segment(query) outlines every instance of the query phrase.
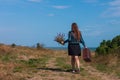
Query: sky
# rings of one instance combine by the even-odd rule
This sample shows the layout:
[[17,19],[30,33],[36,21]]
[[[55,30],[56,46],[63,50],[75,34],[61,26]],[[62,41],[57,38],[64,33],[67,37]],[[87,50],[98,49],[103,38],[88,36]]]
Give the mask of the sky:
[[[95,47],[99,46],[100,42],[103,40],[108,40],[118,35],[120,35],[120,0],[0,0],[0,43],[10,44],[14,43],[18,45],[30,46],[34,46],[37,42],[38,43],[44,44],[45,47],[62,47],[62,46],[54,41],[54,39],[57,34],[57,33],[61,33],[65,34],[65,38],[67,39],[68,31],[70,31],[72,22],[76,22],[78,24],[79,28],[82,33],[86,46],[91,47]],[[68,44],[64,45],[67,46],[67,45]]]

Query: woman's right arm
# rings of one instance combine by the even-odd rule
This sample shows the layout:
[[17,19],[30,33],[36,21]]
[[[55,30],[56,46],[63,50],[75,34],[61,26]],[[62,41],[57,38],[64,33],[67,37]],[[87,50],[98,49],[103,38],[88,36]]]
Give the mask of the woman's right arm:
[[84,47],[86,47],[85,43],[83,39],[82,34],[81,35],[81,40],[80,41]]

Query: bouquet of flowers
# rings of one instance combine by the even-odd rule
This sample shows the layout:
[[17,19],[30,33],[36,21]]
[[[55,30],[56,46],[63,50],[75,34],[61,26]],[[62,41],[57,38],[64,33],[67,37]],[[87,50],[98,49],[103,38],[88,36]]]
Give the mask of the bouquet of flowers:
[[58,33],[56,37],[55,36],[55,41],[61,44],[64,44],[62,42],[66,41],[65,40],[65,35],[61,33]]

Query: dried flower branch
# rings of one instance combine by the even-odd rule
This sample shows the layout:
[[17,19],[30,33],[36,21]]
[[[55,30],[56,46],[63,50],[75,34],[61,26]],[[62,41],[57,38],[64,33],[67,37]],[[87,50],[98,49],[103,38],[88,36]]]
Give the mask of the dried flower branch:
[[61,44],[62,44],[63,41],[64,43],[65,39],[65,35],[61,33],[58,33],[56,37],[55,36],[55,41]]

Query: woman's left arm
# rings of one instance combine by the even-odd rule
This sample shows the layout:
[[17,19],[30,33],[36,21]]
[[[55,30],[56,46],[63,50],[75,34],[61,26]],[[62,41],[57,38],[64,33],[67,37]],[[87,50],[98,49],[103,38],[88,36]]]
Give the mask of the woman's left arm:
[[71,33],[70,31],[68,34],[68,39],[64,41],[64,44],[70,41],[71,39],[70,35]]
[[70,39],[68,39],[64,41],[64,44],[70,41],[68,40]]

